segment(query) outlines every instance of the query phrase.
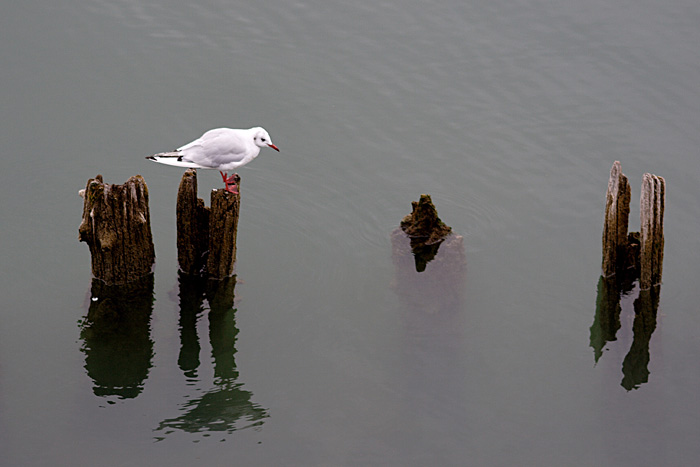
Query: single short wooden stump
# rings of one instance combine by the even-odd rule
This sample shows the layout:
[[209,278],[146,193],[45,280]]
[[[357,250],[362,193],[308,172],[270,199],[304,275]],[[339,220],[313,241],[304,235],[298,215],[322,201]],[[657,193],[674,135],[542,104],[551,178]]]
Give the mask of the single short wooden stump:
[[79,240],[88,244],[91,254],[93,276],[109,284],[123,284],[137,280],[151,273],[155,259],[155,251],[151,233],[147,186],[142,176],[138,175],[132,177],[122,185],[104,184],[101,174],[89,180],[85,190],[80,192],[84,198],[82,221],[79,228]]

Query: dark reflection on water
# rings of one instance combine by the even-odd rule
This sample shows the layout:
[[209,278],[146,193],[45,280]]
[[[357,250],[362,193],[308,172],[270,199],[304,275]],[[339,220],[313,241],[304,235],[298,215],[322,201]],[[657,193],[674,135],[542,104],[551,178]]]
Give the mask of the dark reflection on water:
[[116,396],[123,399],[136,397],[142,392],[144,383],[152,366],[153,350],[153,342],[150,335],[150,321],[153,308],[154,275],[150,274],[138,281],[118,286],[110,286],[97,279],[93,279],[91,286],[91,300],[87,316],[81,324],[80,336],[82,343],[81,351],[85,353],[85,367],[94,384],[93,393],[100,397]]
[[[231,433],[237,430],[262,425],[265,418],[269,417],[268,411],[252,401],[253,394],[243,388],[243,384],[238,381],[239,375],[235,361],[237,328],[235,323],[234,292],[236,276],[219,281],[179,274],[180,294],[180,329],[181,347],[178,359],[178,365],[188,379],[195,379],[200,363],[200,346],[197,331],[197,323],[204,310],[204,299],[209,303],[209,339],[214,367],[214,377],[213,388],[205,392],[203,396],[195,399],[188,399],[182,406],[182,415],[162,421],[155,431],[162,431],[166,435],[178,430],[192,433],[203,432],[224,432]],[[165,436],[158,436],[159,441]]]
[[615,341],[617,331],[621,328],[620,319],[621,306],[620,303],[620,293],[615,278],[605,278],[601,276],[598,283],[598,289],[595,318],[593,324],[590,329],[590,345],[594,351],[594,357],[596,364],[602,355],[605,347],[608,342]]
[[441,241],[431,244],[427,244],[417,239],[411,238],[411,247],[414,257],[416,272],[423,272],[427,269],[427,264],[434,259],[438,252],[440,246],[443,241]]
[[[653,333],[656,328],[656,318],[660,295],[660,284],[648,290],[641,290],[634,302],[633,340],[629,350],[622,362],[622,370],[623,376],[621,384],[626,390],[638,389],[642,384],[647,383],[650,373],[648,369],[650,358],[649,344]],[[632,282],[631,278],[624,278],[620,284],[615,277],[605,278],[601,276],[598,285],[598,292],[594,322],[590,329],[590,345],[593,349],[595,362],[599,361],[608,342],[615,341],[617,332],[621,329],[620,317],[621,307],[620,301],[623,294],[630,294],[636,282]]]
[[463,300],[466,274],[466,261],[462,236],[451,234],[442,241],[433,245],[416,247],[408,236],[398,228],[392,234],[392,257],[396,271],[395,288],[405,309],[434,313],[458,310]]
[[634,337],[631,347],[622,364],[623,379],[621,384],[626,390],[636,389],[642,384],[648,382],[649,373],[648,366],[650,359],[649,345],[652,334],[656,328],[656,320],[660,291],[660,285],[647,290],[640,291],[638,298],[634,302],[635,317],[633,324]]

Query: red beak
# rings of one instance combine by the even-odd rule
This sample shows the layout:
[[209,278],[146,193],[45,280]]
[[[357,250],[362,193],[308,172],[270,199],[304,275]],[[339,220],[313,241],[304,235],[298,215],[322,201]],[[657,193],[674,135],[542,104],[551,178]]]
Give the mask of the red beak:
[[268,144],[268,146],[275,150],[279,152],[278,146],[277,148],[274,144]]

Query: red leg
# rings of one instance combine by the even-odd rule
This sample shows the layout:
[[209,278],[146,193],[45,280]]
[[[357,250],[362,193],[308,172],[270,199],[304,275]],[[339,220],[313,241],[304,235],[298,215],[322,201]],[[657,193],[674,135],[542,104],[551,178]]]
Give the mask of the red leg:
[[237,187],[237,183],[239,179],[239,175],[235,173],[229,177],[225,172],[219,171],[225,184],[225,190],[235,194],[239,194]]

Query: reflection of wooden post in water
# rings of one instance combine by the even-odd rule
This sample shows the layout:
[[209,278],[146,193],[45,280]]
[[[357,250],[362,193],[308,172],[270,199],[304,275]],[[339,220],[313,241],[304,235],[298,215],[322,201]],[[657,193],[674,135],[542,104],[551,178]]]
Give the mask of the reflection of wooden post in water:
[[104,184],[102,176],[98,175],[95,179],[90,179],[81,194],[84,198],[82,220],[79,230],[79,240],[88,244],[91,255],[93,276],[109,284],[122,284],[136,280],[151,273],[155,258],[155,252],[151,234],[147,187],[143,178],[139,175],[132,177],[123,185],[114,185]]
[[204,308],[203,303],[205,298],[209,305],[209,340],[214,368],[214,384],[210,389],[202,391],[198,398],[186,397],[179,410],[177,417],[163,420],[155,430],[164,433],[156,437],[159,441],[176,429],[191,433],[201,433],[207,437],[213,432],[222,432],[231,433],[237,430],[262,425],[269,415],[266,409],[253,401],[253,393],[245,389],[240,381],[235,359],[238,329],[235,322],[234,295],[236,276],[219,279],[209,279],[180,272],[179,277],[180,290],[181,338],[180,367],[191,382],[196,377],[200,361],[199,353],[201,349],[197,335],[197,322]]
[[621,310],[620,297],[620,291],[616,282],[615,277],[611,278],[607,278],[600,276],[598,285],[595,318],[593,324],[590,328],[590,345],[594,351],[594,357],[596,364],[602,355],[605,347],[608,342],[616,340],[616,333],[621,328],[620,315]]
[[80,335],[83,345],[81,349],[85,354],[85,367],[94,384],[93,392],[99,396],[117,396],[121,398],[133,398],[139,395],[152,365],[153,345],[150,335],[150,322],[153,306],[154,275],[150,274],[135,281],[120,285],[108,285],[96,278],[92,281],[90,306],[86,317],[82,322]]
[[656,327],[656,320],[659,298],[660,286],[656,286],[646,290],[641,290],[638,297],[634,302],[635,316],[633,324],[633,341],[629,350],[622,363],[623,378],[621,384],[626,390],[636,389],[642,384],[648,382],[649,372],[648,367],[650,356],[649,346],[651,337]]
[[[197,178],[195,169],[188,169],[183,176],[179,187],[177,205],[177,233],[178,259],[181,271],[187,274],[202,274],[214,279],[222,279],[232,275],[236,256],[236,244],[237,228],[240,204],[240,195],[223,190],[211,190],[211,208],[205,207],[202,199],[197,198]],[[240,193],[240,179],[238,185]]]

